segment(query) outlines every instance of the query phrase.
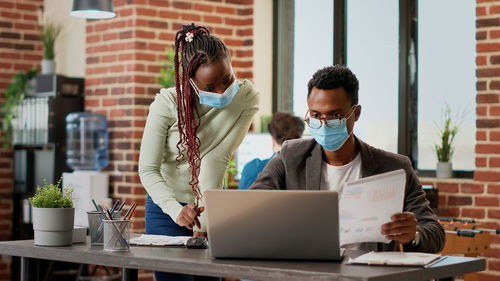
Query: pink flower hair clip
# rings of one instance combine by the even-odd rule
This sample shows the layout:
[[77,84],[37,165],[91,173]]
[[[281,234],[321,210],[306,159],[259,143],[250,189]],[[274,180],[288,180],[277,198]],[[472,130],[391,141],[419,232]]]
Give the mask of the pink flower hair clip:
[[192,42],[194,37],[194,31],[191,31],[187,33],[185,37],[185,41],[190,42]]

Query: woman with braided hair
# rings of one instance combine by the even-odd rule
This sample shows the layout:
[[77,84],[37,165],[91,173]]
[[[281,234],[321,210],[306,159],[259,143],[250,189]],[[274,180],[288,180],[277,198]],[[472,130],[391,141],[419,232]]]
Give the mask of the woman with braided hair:
[[[230,52],[222,41],[211,34],[207,28],[192,24],[185,25],[177,32],[175,40],[175,88],[161,89],[150,107],[140,149],[139,168],[140,179],[148,194],[146,205],[146,233],[176,236],[206,236],[204,217],[204,202],[202,196],[204,190],[222,188],[224,176],[233,153],[243,140],[258,109],[258,93],[249,80],[237,81],[232,69]],[[197,277],[155,272],[155,280],[202,280]]]

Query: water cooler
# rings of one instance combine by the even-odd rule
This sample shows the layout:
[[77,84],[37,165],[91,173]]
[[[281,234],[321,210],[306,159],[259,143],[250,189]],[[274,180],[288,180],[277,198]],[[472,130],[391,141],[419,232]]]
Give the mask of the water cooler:
[[94,199],[97,203],[105,206],[108,205],[110,200],[108,197],[109,175],[100,170],[108,165],[108,138],[106,117],[101,114],[86,112],[75,112],[67,115],[66,120],[66,163],[74,171],[71,173],[63,173],[63,185],[74,188],[73,199],[75,210],[75,226],[81,226],[88,227],[87,211],[95,210],[95,209],[90,199]]

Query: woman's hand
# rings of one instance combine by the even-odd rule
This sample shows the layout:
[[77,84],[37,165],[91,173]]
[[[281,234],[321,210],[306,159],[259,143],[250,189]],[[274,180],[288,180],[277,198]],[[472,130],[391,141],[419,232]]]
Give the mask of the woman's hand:
[[403,244],[406,244],[412,241],[415,237],[417,222],[417,220],[414,213],[410,212],[404,212],[396,214],[391,217],[391,222],[382,225],[381,229],[381,233],[386,236],[387,239],[397,241]]
[[188,227],[186,228],[192,229],[195,225],[199,228],[201,228],[201,225],[198,218],[203,211],[204,211],[204,207],[196,207],[196,205],[191,203],[184,206],[179,215],[177,218],[176,222],[178,225]]

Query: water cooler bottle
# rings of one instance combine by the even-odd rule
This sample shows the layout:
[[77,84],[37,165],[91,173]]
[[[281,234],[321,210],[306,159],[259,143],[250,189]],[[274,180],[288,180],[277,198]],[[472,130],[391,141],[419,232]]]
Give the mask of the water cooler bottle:
[[74,188],[73,197],[75,212],[75,226],[83,226],[88,227],[87,211],[96,210],[91,201],[92,198],[99,204],[105,205],[109,204],[108,192],[109,180],[109,174],[99,171],[108,165],[108,138],[106,117],[100,114],[85,112],[75,112],[67,115],[66,120],[66,163],[74,171],[71,173],[63,173],[63,185]]

